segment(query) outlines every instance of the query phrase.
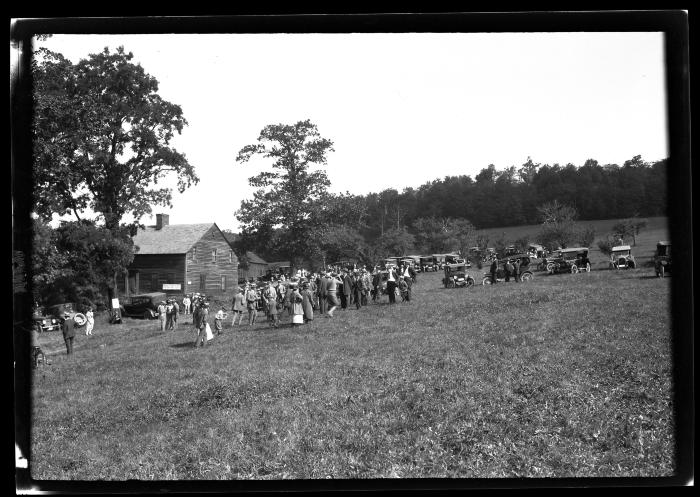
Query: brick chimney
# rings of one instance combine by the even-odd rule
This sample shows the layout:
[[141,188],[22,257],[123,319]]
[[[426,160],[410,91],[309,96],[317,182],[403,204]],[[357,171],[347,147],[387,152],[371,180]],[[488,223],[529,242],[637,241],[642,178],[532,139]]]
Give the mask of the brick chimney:
[[169,215],[167,214],[156,214],[156,230],[160,230],[164,227],[169,225]]

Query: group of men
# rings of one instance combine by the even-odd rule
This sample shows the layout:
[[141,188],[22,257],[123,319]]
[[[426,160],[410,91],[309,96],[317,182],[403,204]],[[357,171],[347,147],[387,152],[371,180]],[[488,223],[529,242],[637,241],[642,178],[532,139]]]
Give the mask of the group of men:
[[[506,261],[503,267],[505,278],[505,282],[509,282],[512,276],[516,282],[521,282],[521,261],[518,257],[514,259]],[[498,258],[493,256],[490,268],[491,278],[493,284],[497,284]]]

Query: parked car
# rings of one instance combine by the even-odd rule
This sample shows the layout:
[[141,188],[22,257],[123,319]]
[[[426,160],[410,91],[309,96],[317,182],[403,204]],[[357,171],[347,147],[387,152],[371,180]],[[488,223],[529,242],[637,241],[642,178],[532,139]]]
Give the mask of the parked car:
[[61,327],[61,322],[59,318],[51,315],[46,315],[46,313],[42,312],[41,308],[36,307],[33,313],[33,321],[35,329],[39,333],[59,330]]
[[588,259],[589,249],[585,247],[574,247],[561,249],[555,252],[552,257],[545,258],[546,269],[549,274],[567,272],[575,274],[581,272],[590,272],[591,268],[589,257]]
[[122,304],[121,312],[123,316],[132,317],[138,317],[146,319],[153,319],[158,317],[157,309],[160,302],[168,300],[165,292],[155,292],[151,293],[145,293],[131,296],[129,303]]
[[[496,273],[496,278],[497,282],[504,282],[506,273],[505,268],[506,263],[510,261],[512,265],[516,260],[520,260],[520,277],[521,281],[526,282],[532,280],[534,276],[531,268],[532,260],[529,254],[514,254],[498,261],[498,267]],[[483,273],[482,285],[488,285],[493,284],[491,271]],[[515,281],[515,277],[511,276],[510,280]]]
[[634,269],[636,265],[634,257],[631,253],[631,248],[628,244],[612,247],[610,265],[610,269]]
[[466,272],[467,270],[467,265],[463,263],[458,263],[454,264],[446,264],[444,267],[444,272],[443,283],[446,288],[453,288],[462,287],[467,288],[473,286],[475,282],[474,278]]
[[433,256],[420,256],[420,265],[422,272],[426,272],[430,271],[433,272],[438,270],[438,266],[436,258]]
[[671,269],[671,243],[667,241],[658,241],[656,252],[654,258],[655,271],[657,276],[663,278]]

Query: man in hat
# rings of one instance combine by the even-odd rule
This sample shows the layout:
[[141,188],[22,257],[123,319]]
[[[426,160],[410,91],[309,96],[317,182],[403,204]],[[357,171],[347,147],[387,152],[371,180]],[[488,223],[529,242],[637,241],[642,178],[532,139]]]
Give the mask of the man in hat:
[[65,312],[63,316],[62,331],[67,351],[67,355],[71,355],[73,352],[73,343],[76,332],[75,331],[75,321],[68,312]]
[[207,342],[206,329],[208,318],[208,309],[209,305],[208,302],[202,302],[197,308],[195,312],[194,319],[195,324],[196,322],[197,334],[196,340],[194,345],[195,349],[201,345],[202,347],[206,346]]
[[328,279],[326,292],[329,309],[327,315],[328,317],[332,318],[335,310],[339,303],[337,296],[337,288],[340,282],[337,276],[337,273],[331,273]]
[[246,293],[246,304],[248,312],[249,320],[249,326],[254,325],[256,320],[257,314],[257,293],[255,284],[251,284],[248,289]]
[[322,272],[319,277],[317,281],[317,293],[319,305],[319,310],[320,314],[324,314],[328,311],[327,292],[328,273],[324,273]]
[[185,295],[183,299],[184,315],[187,316],[190,314],[190,310],[191,300],[189,296],[190,295]]
[[238,287],[237,292],[233,300],[233,318],[232,325],[236,325],[236,319],[238,316],[238,325],[242,325],[243,313],[246,309],[246,305],[244,291],[242,287]]

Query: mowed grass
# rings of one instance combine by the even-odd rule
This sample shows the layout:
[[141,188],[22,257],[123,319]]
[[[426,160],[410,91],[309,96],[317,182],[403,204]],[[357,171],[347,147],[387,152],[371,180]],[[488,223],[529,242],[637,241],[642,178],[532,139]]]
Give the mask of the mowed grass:
[[60,333],[41,335],[46,347],[54,346],[53,363],[34,372],[31,468],[33,479],[114,480],[447,477],[455,478],[672,476],[675,468],[670,335],[670,279],[656,279],[651,269],[546,276],[538,272],[533,282],[447,290],[440,285],[441,273],[420,274],[412,303],[380,304],[337,312],[333,320],[318,316],[312,326],[271,330],[264,323],[232,329],[229,321],[224,334],[204,349],[195,351],[189,325],[172,334],[160,334],[155,323],[129,319],[121,326],[100,325],[91,340],[79,335],[75,355],[69,359],[60,347]]

